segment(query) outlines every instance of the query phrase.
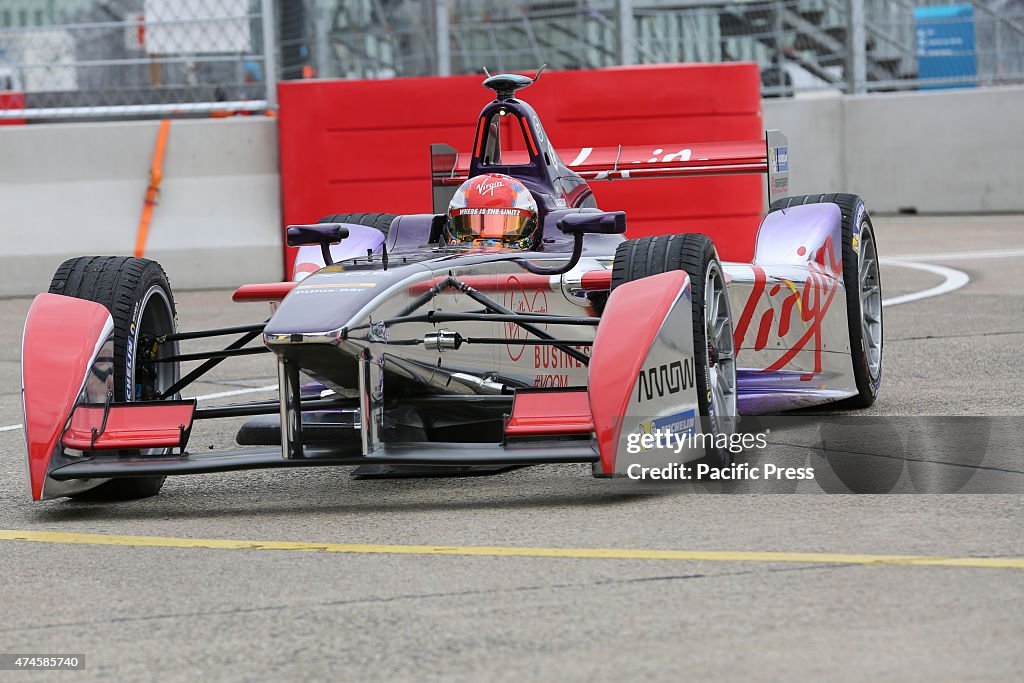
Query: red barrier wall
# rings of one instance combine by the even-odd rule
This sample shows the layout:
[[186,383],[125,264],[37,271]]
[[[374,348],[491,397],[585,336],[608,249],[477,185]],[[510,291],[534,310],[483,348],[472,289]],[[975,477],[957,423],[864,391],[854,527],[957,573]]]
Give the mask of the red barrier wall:
[[[23,109],[25,105],[25,101],[24,94],[20,92],[8,91],[0,91],[0,109]],[[0,119],[0,125],[17,125],[26,123],[26,119]]]
[[[281,166],[285,223],[313,222],[325,214],[342,212],[430,213],[429,143],[448,143],[460,151],[469,151],[478,112],[491,98],[477,75],[456,77],[355,81],[301,81],[282,83],[279,89]],[[752,63],[628,67],[587,71],[545,72],[537,84],[520,93],[538,111],[555,148],[651,143],[653,147],[675,143],[763,138],[758,69]],[[762,209],[763,176],[726,176],[591,183],[601,208],[627,211],[630,236],[688,231],[703,232],[715,240],[723,259],[750,260],[753,255],[753,233]],[[292,254],[286,255],[286,273],[290,274]]]

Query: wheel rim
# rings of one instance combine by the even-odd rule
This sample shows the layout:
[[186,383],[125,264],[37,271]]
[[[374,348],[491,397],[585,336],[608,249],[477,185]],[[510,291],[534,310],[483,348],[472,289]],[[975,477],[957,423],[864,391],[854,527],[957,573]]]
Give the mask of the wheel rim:
[[174,333],[175,329],[173,315],[170,302],[163,288],[158,285],[154,285],[147,290],[140,305],[141,313],[132,342],[139,360],[131,367],[133,392],[126,400],[156,400],[162,392],[171,387],[178,380],[178,363],[149,363],[145,362],[175,355],[177,350],[177,343],[153,344],[156,339]]
[[713,423],[718,432],[730,433],[734,430],[736,413],[736,370],[733,331],[728,298],[723,275],[718,263],[713,261],[707,272],[705,283],[705,333],[711,397],[709,408],[715,418]]
[[880,373],[882,350],[882,300],[878,261],[871,229],[865,226],[861,228],[858,276],[863,347],[871,380],[876,380]]

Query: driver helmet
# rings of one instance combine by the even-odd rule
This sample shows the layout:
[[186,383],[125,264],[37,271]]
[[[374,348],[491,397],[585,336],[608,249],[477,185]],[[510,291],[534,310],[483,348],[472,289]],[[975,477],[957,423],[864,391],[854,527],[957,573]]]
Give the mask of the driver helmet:
[[468,244],[526,250],[533,247],[538,228],[538,209],[536,201],[522,182],[504,174],[484,174],[468,179],[457,189],[448,209],[448,241],[452,244]]

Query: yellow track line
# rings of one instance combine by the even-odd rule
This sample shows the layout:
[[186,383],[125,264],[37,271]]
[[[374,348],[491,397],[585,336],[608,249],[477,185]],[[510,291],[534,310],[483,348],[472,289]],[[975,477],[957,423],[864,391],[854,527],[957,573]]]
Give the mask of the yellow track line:
[[1024,557],[953,557],[898,555],[848,554],[816,552],[752,552],[631,549],[510,547],[360,544],[177,538],[165,537],[112,535],[66,532],[0,530],[0,540],[68,544],[238,550],[264,550],[367,554],[388,554],[598,559],[748,562],[775,562],[864,565],[913,565],[985,568],[1024,569]]

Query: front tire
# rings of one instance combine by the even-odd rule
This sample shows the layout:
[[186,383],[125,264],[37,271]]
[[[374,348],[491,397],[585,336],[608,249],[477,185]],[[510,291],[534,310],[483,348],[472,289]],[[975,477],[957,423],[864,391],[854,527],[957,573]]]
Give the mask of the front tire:
[[689,275],[691,288],[696,393],[704,431],[714,435],[713,443],[707,445],[707,454],[712,464],[725,468],[732,462],[732,454],[719,435],[726,435],[728,440],[737,429],[737,381],[732,319],[723,270],[712,241],[702,234],[654,236],[625,241],[617,247],[613,263],[612,289],[626,282],[670,271],[683,270]]
[[872,224],[864,203],[857,195],[835,193],[788,197],[774,202],[770,208],[770,212],[805,204],[834,203],[840,208],[842,219],[842,240],[843,279],[846,297],[851,357],[858,394],[835,404],[837,408],[861,409],[871,406],[876,400],[882,377],[883,333],[882,294],[876,243]]
[[[101,303],[110,311],[114,326],[114,401],[158,400],[160,394],[176,382],[179,374],[178,363],[149,364],[144,361],[177,354],[177,343],[156,344],[156,338],[176,332],[174,300],[167,277],[159,264],[147,259],[124,257],[78,257],[65,262],[56,270],[48,292]],[[110,480],[73,498],[95,500],[128,500],[157,495],[164,481],[163,475]],[[131,452],[143,455],[159,455],[165,453],[163,449],[156,451]]]

